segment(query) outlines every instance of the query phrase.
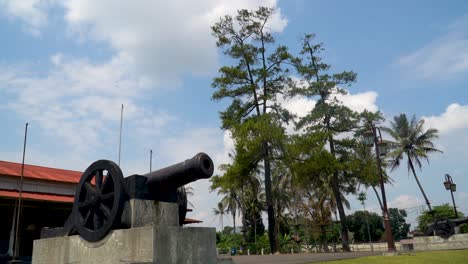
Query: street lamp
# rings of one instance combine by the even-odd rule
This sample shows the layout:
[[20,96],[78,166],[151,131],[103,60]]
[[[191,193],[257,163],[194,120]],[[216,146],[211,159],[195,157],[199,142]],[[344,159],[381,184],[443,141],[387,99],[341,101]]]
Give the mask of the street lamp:
[[456,192],[456,185],[453,181],[452,177],[449,174],[445,174],[445,180],[444,185],[446,190],[450,190],[453,204],[455,214],[455,218],[458,218],[458,214],[456,208],[455,202],[453,194],[453,192]]
[[364,140],[365,144],[371,147],[375,146],[378,173],[381,190],[382,194],[383,208],[383,219],[386,233],[388,248],[388,252],[395,252],[396,250],[390,223],[388,211],[387,207],[387,203],[385,191],[384,182],[381,166],[381,161],[380,156],[386,155],[388,151],[388,144],[382,140],[382,136],[380,128],[375,127],[373,123],[370,123],[370,129],[364,133]]

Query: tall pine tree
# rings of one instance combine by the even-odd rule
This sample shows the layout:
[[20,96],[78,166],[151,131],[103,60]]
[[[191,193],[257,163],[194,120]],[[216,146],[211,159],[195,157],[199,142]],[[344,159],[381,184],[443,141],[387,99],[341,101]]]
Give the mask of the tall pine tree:
[[268,220],[268,232],[271,252],[277,252],[276,244],[277,236],[275,230],[275,214],[272,193],[271,164],[280,141],[284,139],[285,133],[283,126],[284,122],[289,120],[290,114],[277,103],[278,95],[285,94],[290,81],[288,68],[286,62],[291,61],[291,56],[285,46],[275,46],[275,40],[268,28],[268,23],[275,12],[272,8],[260,7],[257,11],[239,10],[237,16],[225,16],[212,26],[212,32],[217,42],[217,46],[222,49],[225,55],[229,57],[232,64],[219,68],[219,76],[215,78],[212,84],[216,90],[211,97],[215,100],[231,99],[230,105],[220,113],[222,121],[222,128],[231,132],[236,143],[236,155],[230,170],[235,170],[236,173],[227,172],[227,174],[249,174],[260,166],[259,162],[263,161],[264,182]]

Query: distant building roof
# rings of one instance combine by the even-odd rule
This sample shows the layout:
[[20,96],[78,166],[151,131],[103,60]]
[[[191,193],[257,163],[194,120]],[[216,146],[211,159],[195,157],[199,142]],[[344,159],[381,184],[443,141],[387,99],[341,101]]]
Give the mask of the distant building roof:
[[[73,203],[74,199],[74,196],[62,195],[54,194],[38,193],[26,192],[22,192],[22,199],[28,200],[45,201],[58,202],[69,203]],[[17,198],[19,197],[19,191],[15,190],[0,190],[0,197]]]
[[[83,172],[76,171],[53,168],[39,166],[33,165],[25,164],[24,169],[24,178],[30,178],[51,181],[74,183],[79,183],[82,173]],[[0,161],[0,175],[20,177],[21,175],[21,163],[17,163],[5,161]]]
[[184,220],[184,224],[191,224],[198,223],[202,223],[202,221],[189,218],[185,218]]

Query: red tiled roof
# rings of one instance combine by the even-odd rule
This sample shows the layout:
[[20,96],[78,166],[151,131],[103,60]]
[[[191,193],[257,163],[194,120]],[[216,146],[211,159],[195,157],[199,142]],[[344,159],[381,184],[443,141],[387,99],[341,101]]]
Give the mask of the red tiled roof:
[[[47,201],[58,202],[69,203],[73,203],[74,199],[74,196],[64,195],[53,194],[39,193],[26,192],[22,192],[22,199],[29,200]],[[19,196],[19,192],[15,190],[0,190],[0,197],[18,198]]]
[[[24,178],[31,178],[45,180],[63,182],[74,183],[78,183],[81,177],[82,172],[60,169],[25,164],[24,169]],[[21,175],[21,164],[17,163],[4,161],[0,161],[0,175],[4,175],[20,177]]]
[[191,224],[198,223],[202,223],[203,221],[193,219],[189,218],[185,218],[184,220],[184,224]]

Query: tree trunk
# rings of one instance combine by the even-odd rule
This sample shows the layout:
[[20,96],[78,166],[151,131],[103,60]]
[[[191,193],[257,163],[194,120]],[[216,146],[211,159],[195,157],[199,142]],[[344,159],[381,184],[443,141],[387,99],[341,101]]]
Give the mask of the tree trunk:
[[341,231],[341,241],[343,249],[343,251],[348,252],[350,251],[349,244],[348,230],[345,213],[339,190],[338,179],[337,173],[334,173],[332,187],[335,198],[337,205],[338,212],[340,217]]
[[[243,241],[243,245],[245,245],[246,241],[246,233],[247,229],[246,216],[246,212],[245,203],[243,202],[241,203],[240,204],[240,208],[242,216],[242,220],[241,218],[242,224],[242,230],[241,230]],[[244,193],[243,188],[244,190],[244,184],[242,184],[241,195],[241,201],[244,201]]]
[[276,245],[276,249],[279,251],[281,250],[280,243],[279,238],[278,240],[278,235],[281,235],[279,231],[279,212],[280,214],[279,205],[277,201],[276,215],[278,216],[278,219],[275,220],[275,226],[276,242],[275,240]]
[[264,151],[265,155],[264,159],[265,187],[266,201],[267,205],[268,223],[268,234],[271,252],[272,253],[276,253],[277,250],[276,246],[276,242],[277,238],[275,230],[275,218],[272,197],[271,174],[269,154],[269,149],[268,144],[266,141],[264,144]]
[[416,181],[420,190],[422,193],[427,205],[429,210],[432,210],[430,203],[427,197],[419,180],[415,172],[415,170],[412,161],[410,157],[408,157],[408,161],[413,174]]
[[[344,209],[339,188],[339,182],[338,173],[336,170],[333,174],[332,186],[332,190],[335,197],[337,209],[340,217],[341,231],[341,241],[344,252],[350,252],[349,243],[348,230],[345,212]],[[330,153],[335,157],[335,152],[334,141],[332,135],[330,135],[329,138]],[[328,117],[326,123],[327,131],[330,131],[330,125],[329,118]]]
[[322,244],[323,250],[327,253],[329,253],[328,242],[328,240],[326,230],[324,225],[320,225],[322,236]]
[[236,224],[235,220],[236,210],[233,210],[233,214],[232,212],[233,218],[233,233],[236,234],[236,226],[235,222]]
[[376,186],[371,186],[375,193],[379,203],[381,209],[383,212],[383,205],[380,197],[375,187]]

